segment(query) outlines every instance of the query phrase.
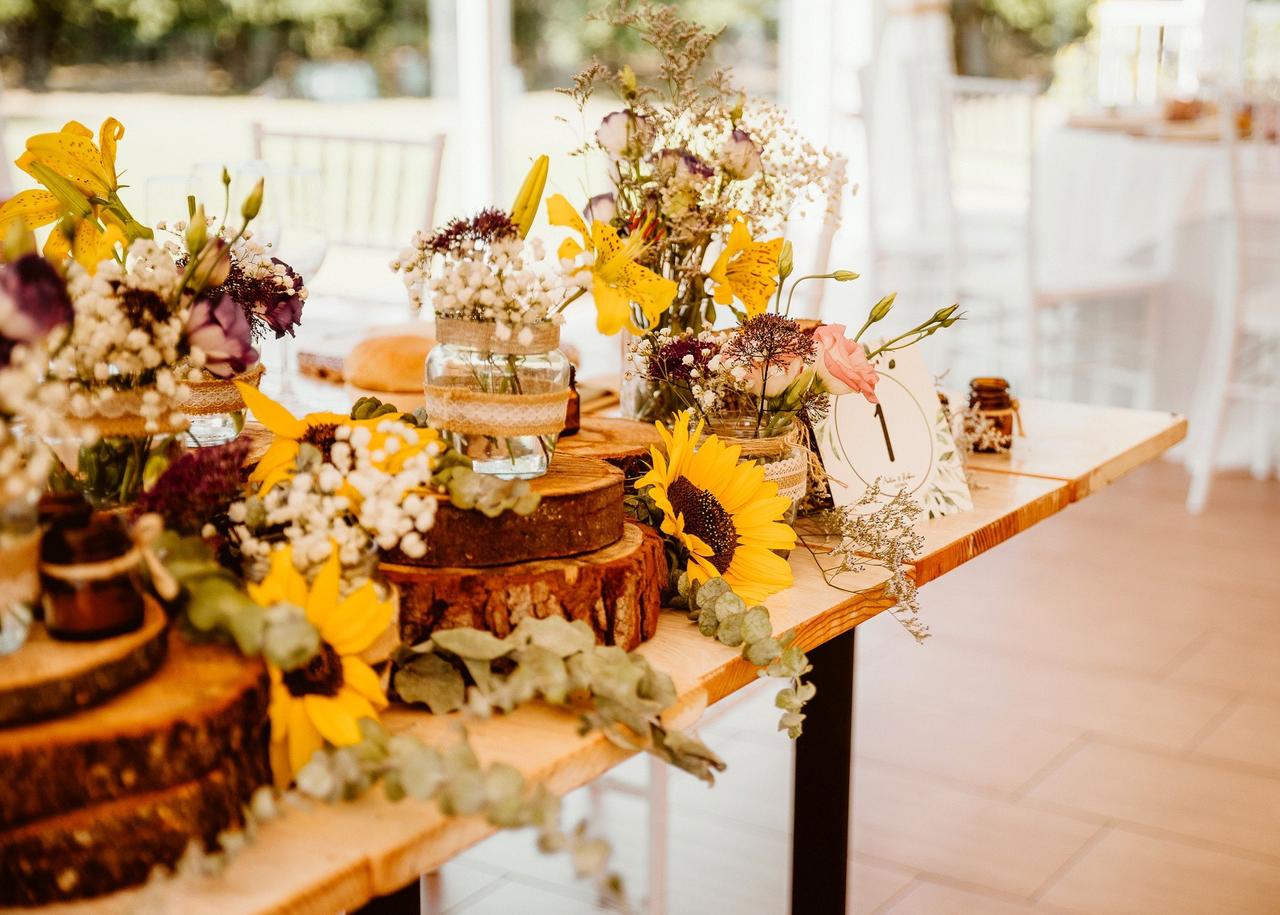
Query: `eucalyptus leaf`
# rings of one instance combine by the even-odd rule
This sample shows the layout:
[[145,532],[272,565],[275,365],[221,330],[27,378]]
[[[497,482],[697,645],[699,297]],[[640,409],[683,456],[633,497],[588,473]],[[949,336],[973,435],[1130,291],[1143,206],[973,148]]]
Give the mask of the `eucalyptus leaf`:
[[696,592],[696,603],[699,608],[711,605],[722,595],[730,592],[730,588],[727,582],[721,577],[716,577],[700,584]]
[[454,665],[439,655],[433,653],[421,655],[396,671],[394,678],[395,689],[402,699],[410,703],[424,702],[434,714],[447,714],[461,708],[465,700],[465,684],[461,674]]
[[562,704],[566,701],[569,691],[569,675],[562,657],[552,650],[533,644],[517,653],[518,670],[525,672],[531,677],[537,693],[547,701],[556,704]]
[[746,605],[742,598],[732,592],[726,592],[715,599],[712,605],[718,618],[722,622],[731,616],[741,614],[746,611]]
[[758,667],[767,666],[781,655],[782,650],[776,640],[770,637],[757,641],[749,642],[744,651],[744,656],[749,662]]
[[462,658],[489,661],[502,657],[512,650],[512,645],[488,632],[468,627],[438,630],[432,634],[432,640],[437,646]]
[[721,643],[729,647],[737,647],[743,643],[743,623],[745,614],[739,613],[722,619],[716,637]]
[[743,619],[743,638],[748,643],[755,643],[769,638],[772,634],[772,623],[767,609],[761,606],[756,606],[746,612]]
[[556,616],[542,619],[527,617],[520,621],[510,639],[521,646],[531,644],[555,653],[558,658],[566,658],[573,654],[589,650],[595,645],[595,635],[585,621],[577,620],[572,621]]
[[708,606],[700,611],[697,618],[698,627],[701,634],[706,637],[710,638],[715,636],[720,623],[714,607]]
[[727,767],[725,762],[699,739],[679,731],[666,731],[655,727],[655,741],[663,756],[676,766],[713,785],[715,772],[722,772]]

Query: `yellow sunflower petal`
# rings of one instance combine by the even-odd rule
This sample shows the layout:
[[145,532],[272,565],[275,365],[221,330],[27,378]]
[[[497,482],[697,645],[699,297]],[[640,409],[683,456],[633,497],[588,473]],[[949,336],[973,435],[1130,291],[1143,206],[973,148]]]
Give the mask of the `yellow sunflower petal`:
[[309,762],[313,754],[323,747],[323,738],[308,715],[305,700],[292,702],[290,706],[287,732],[289,748],[289,759],[291,770],[295,774]]
[[272,668],[271,699],[269,709],[269,717],[271,729],[271,740],[276,741],[284,740],[287,735],[290,711],[293,698],[283,684],[278,670]]
[[235,384],[247,406],[264,426],[275,435],[297,440],[306,432],[306,425],[296,418],[285,408],[268,397],[253,386],[236,381]]
[[314,694],[309,694],[302,697],[302,704],[306,711],[307,717],[321,736],[335,746],[348,746],[360,742],[360,732],[357,723],[357,716],[353,714],[348,703],[339,701],[338,696],[333,697]]
[[344,684],[363,696],[376,708],[383,708],[388,704],[378,676],[365,662],[353,657],[343,657],[342,661]]
[[376,590],[371,583],[367,582],[343,601],[322,629],[322,636],[342,655],[359,653],[369,647],[391,623],[393,611],[391,602],[378,600]]
[[[328,637],[329,626],[338,617],[339,595],[341,580],[341,569],[336,550],[331,549],[329,554],[312,581],[305,605],[307,619],[319,630],[321,637],[333,644]],[[335,644],[335,649],[342,653]]]

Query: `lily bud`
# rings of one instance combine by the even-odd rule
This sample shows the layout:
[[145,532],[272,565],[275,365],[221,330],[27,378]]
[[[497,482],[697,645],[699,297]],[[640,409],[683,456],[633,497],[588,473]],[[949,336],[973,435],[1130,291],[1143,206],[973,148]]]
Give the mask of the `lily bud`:
[[832,273],[832,278],[839,282],[844,282],[856,280],[860,277],[860,274],[847,270],[837,270]]
[[[191,214],[190,220],[185,233],[185,241],[188,252],[194,255],[203,248],[207,239],[207,221],[203,205],[198,205]],[[189,197],[189,201],[194,199]]]
[[633,96],[636,91],[637,85],[636,76],[628,63],[622,69],[619,73],[619,82],[623,89],[625,94]]
[[788,240],[785,240],[780,253],[778,264],[778,272],[780,280],[784,280],[794,271],[794,256],[792,243]]
[[259,178],[253,189],[242,204],[241,215],[246,222],[253,219],[259,214],[263,201],[265,179]]
[[221,182],[224,187],[229,187],[231,183],[231,176],[225,165],[224,165],[221,172]]
[[872,323],[880,321],[888,315],[892,308],[896,300],[896,292],[888,295],[883,298],[874,306],[869,315],[869,319]]
[[934,315],[932,320],[946,326],[945,322],[954,315],[958,308],[958,304],[955,304],[939,310]]
[[228,278],[231,266],[230,249],[225,240],[215,237],[205,242],[196,257],[196,264],[193,275],[203,289],[222,285]]

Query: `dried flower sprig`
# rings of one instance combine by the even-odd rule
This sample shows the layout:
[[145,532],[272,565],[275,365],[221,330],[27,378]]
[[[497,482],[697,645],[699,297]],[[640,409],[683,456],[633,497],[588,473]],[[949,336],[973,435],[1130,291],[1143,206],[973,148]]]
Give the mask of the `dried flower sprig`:
[[924,539],[915,526],[923,510],[902,490],[887,499],[877,478],[856,503],[819,513],[811,521],[822,534],[837,538],[837,543],[825,557],[815,553],[827,583],[840,588],[836,580],[841,574],[862,572],[869,568],[878,567],[890,572],[885,592],[896,601],[891,613],[918,642],[928,637],[928,628],[919,618],[920,609],[917,589],[910,568],[924,548]]

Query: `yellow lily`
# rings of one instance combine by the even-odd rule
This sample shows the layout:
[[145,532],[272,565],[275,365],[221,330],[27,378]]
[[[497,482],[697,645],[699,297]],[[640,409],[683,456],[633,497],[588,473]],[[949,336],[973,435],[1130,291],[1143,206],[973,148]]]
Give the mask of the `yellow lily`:
[[595,256],[589,270],[592,275],[592,292],[597,308],[597,328],[602,334],[613,335],[625,328],[635,333],[643,332],[632,319],[631,304],[638,305],[648,322],[652,323],[671,305],[678,288],[676,283],[637,263],[637,259],[644,250],[644,242],[638,232],[623,240],[611,225],[593,220],[589,230],[577,212],[561,194],[550,196],[547,203],[548,217],[551,225],[573,229],[582,241],[567,237],[558,250],[560,260],[574,260],[585,252]]
[[51,231],[43,247],[43,257],[58,264],[70,254],[88,273],[93,274],[100,263],[113,257],[116,244],[127,245],[127,236],[117,223],[108,218],[104,218],[105,228],[100,228],[95,220],[87,218],[74,221],[74,234],[70,239],[60,226]]
[[[379,469],[392,474],[399,472],[409,459],[440,440],[436,429],[416,429],[417,441],[409,442],[398,436],[397,447],[393,450],[385,447],[392,434],[377,429],[384,420],[400,418],[398,414],[386,414],[371,419],[355,420],[346,415],[320,411],[297,419],[285,408],[254,387],[237,381],[236,386],[249,409],[274,436],[272,443],[249,476],[250,482],[259,484],[259,493],[263,495],[278,483],[292,477],[296,471],[296,460],[303,443],[311,444],[326,453],[337,440],[334,433],[338,427],[370,429],[369,452],[382,452],[384,456],[373,464]],[[337,493],[348,498],[352,506],[358,506],[362,499],[358,489],[345,482]]]
[[98,198],[105,202],[118,188],[115,159],[117,141],[124,136],[124,126],[115,118],[108,118],[102,123],[99,134],[99,144],[95,145],[92,131],[79,122],[69,121],[59,132],[38,134],[27,139],[26,150],[16,162],[17,166],[41,181],[33,166],[39,162],[70,181],[88,198]]
[[269,711],[273,757],[286,756],[289,777],[294,776],[326,742],[338,747],[356,744],[361,738],[358,722],[361,718],[377,719],[378,711],[388,704],[377,674],[357,655],[369,647],[390,625],[394,611],[390,600],[380,600],[372,582],[367,582],[345,597],[341,597],[341,572],[336,550],[332,551],[309,588],[304,577],[294,566],[291,547],[277,548],[270,556],[270,571],[261,583],[247,585],[250,597],[264,608],[285,602],[304,609],[307,619],[317,628],[321,641],[319,650],[308,663],[290,672],[269,666],[272,693]]
[[729,238],[707,277],[715,284],[713,298],[716,304],[729,305],[735,298],[742,302],[748,317],[758,316],[767,309],[769,300],[777,288],[778,261],[784,241],[781,237],[761,242],[753,241],[745,220],[735,211],[729,215],[733,223]]

